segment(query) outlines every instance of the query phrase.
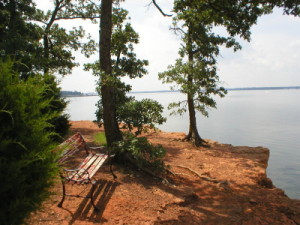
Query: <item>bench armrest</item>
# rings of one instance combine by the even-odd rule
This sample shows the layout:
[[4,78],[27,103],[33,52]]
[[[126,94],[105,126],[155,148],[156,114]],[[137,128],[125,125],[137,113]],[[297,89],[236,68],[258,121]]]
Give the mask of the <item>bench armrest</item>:
[[75,172],[81,170],[79,169],[64,169],[66,168],[62,169],[67,172]]
[[102,146],[98,146],[94,147],[88,147],[88,148],[93,150],[100,149],[104,149],[106,147]]

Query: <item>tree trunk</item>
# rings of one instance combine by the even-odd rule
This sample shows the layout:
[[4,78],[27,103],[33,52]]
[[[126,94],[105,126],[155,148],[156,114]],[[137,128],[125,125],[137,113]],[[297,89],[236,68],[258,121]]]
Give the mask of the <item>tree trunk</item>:
[[44,51],[44,62],[45,60],[44,69],[44,75],[49,72],[49,45],[48,34],[45,33],[43,37]]
[[112,76],[111,48],[112,24],[112,0],[102,0],[101,5],[101,10],[100,33],[100,49],[99,54],[100,64],[100,68],[105,74],[100,76],[101,82],[101,90],[103,110],[103,117],[105,132],[106,137],[108,146],[111,146],[113,142],[122,140],[121,132],[120,132],[116,118],[116,110],[115,101],[114,88],[107,78]]
[[[188,103],[189,119],[189,132],[185,138],[182,140],[185,140],[192,141],[194,145],[198,147],[201,146],[206,146],[205,143],[206,143],[200,136],[197,129],[196,116],[195,108],[194,103],[194,94],[192,93],[188,93],[187,98]],[[188,41],[187,45],[188,55],[188,60],[191,66],[192,66],[193,58],[193,53],[191,39],[188,34]],[[188,85],[192,86],[193,80],[193,74],[188,74],[187,80],[188,78]]]
[[200,136],[197,129],[196,116],[195,108],[194,105],[193,96],[190,94],[189,93],[187,99],[188,103],[189,119],[189,132],[185,138],[183,139],[185,140],[192,141],[194,145],[198,147],[201,146],[206,146],[205,143],[206,143]]

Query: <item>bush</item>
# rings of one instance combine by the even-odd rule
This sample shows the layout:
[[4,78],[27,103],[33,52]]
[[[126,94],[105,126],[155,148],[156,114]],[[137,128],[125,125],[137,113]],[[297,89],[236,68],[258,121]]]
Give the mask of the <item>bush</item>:
[[147,138],[143,137],[137,137],[132,134],[128,132],[123,134],[123,141],[117,142],[113,147],[114,151],[117,155],[117,159],[125,162],[128,161],[135,165],[139,168],[152,174],[156,174],[164,172],[165,166],[162,158],[166,155],[166,151],[161,145],[155,146],[148,142]]
[[[134,97],[129,97],[122,101],[118,102],[116,111],[117,117],[117,121],[124,124],[123,128],[131,132],[135,129],[135,135],[137,136],[143,132],[147,132],[149,128],[154,130],[156,124],[162,124],[166,122],[166,118],[161,115],[163,111],[163,106],[156,101],[151,99],[143,99],[140,101],[134,99]],[[97,122],[100,128],[103,122],[103,112],[101,98],[97,104],[98,108],[96,112]]]
[[57,156],[50,151],[54,148],[52,137],[56,134],[50,131],[53,127],[47,122],[57,116],[51,112],[43,113],[49,105],[51,100],[44,100],[43,95],[47,87],[40,76],[36,76],[25,81],[20,79],[18,75],[11,70],[13,63],[9,62],[4,63],[0,61],[0,172],[0,178],[1,182],[0,189],[0,224],[21,224],[31,211],[36,210],[44,199],[48,196],[48,189],[57,173],[57,169],[55,161]]
[[163,106],[154,100],[148,99],[142,99],[141,101],[133,100],[130,101],[121,106],[117,110],[117,116],[119,121],[125,123],[124,127],[130,131],[136,128],[135,134],[136,136],[142,133],[142,132],[146,132],[148,128],[152,129],[155,128],[155,124],[161,124],[165,122],[166,118],[162,117],[161,113],[163,112]]

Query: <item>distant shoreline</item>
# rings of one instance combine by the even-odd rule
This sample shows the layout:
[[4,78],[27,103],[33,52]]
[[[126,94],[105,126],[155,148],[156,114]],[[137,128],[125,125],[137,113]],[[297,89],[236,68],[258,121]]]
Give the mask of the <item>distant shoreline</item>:
[[[281,90],[296,89],[300,89],[300,86],[285,86],[283,87],[253,87],[235,88],[226,88],[227,91],[246,91],[251,90],[249,91],[264,90]],[[65,97],[81,97],[98,96],[98,94],[96,93],[84,93],[76,91],[61,91],[62,96]],[[154,90],[152,91],[135,91],[129,92],[129,94],[133,94],[152,93],[168,93],[181,92],[178,90]]]
[[[224,88],[228,91],[236,91],[253,90],[274,90],[291,89],[300,89],[300,86],[288,86],[286,87],[254,87],[236,88]],[[179,92],[178,90],[160,90],[156,91],[137,91],[129,92],[133,94],[138,93],[158,93]]]

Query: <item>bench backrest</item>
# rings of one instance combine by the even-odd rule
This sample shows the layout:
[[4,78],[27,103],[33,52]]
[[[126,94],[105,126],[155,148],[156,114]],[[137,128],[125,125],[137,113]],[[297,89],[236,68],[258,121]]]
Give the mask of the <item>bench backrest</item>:
[[82,148],[84,148],[85,149],[87,154],[88,154],[88,152],[85,141],[80,133],[77,133],[72,136],[59,145],[59,147],[62,151],[62,155],[58,161],[60,163],[61,163],[67,160],[70,156],[74,154]]

